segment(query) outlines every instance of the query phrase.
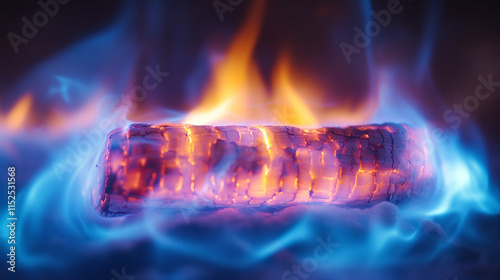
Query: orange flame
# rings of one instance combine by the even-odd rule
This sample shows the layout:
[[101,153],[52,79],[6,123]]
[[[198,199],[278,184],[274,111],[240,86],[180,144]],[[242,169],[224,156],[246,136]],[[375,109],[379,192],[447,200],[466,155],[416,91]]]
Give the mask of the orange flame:
[[265,101],[265,86],[259,72],[256,64],[252,59],[252,54],[256,44],[258,37],[265,6],[265,1],[256,1],[253,5],[250,16],[244,25],[241,31],[229,48],[224,60],[216,64],[213,73],[213,78],[207,88],[200,106],[191,112],[185,121],[188,123],[211,123],[219,121],[226,121],[229,117],[233,122],[235,117],[240,116],[245,117],[251,113],[249,107],[239,106],[240,104],[257,103]]
[[319,124],[315,115],[307,105],[303,98],[304,97],[309,95],[309,98],[315,98],[313,97],[322,91],[317,89],[314,84],[293,74],[289,56],[283,55],[278,61],[277,65],[274,72],[274,77],[273,81],[274,85],[273,90],[275,103],[281,104],[281,111],[279,107],[273,108],[273,114],[278,118],[281,123],[303,126],[318,126]]
[[26,123],[29,119],[29,113],[32,107],[33,101],[33,96],[28,93],[19,99],[6,116],[3,119],[0,115],[0,119],[4,124],[3,126],[12,131],[19,131]]
[[278,59],[273,71],[271,87],[266,85],[252,56],[258,39],[265,8],[265,1],[254,2],[248,17],[240,31],[232,42],[222,60],[215,63],[213,67],[213,75],[204,93],[201,103],[184,119],[183,123],[196,124],[263,124],[292,125],[302,127],[317,127],[323,124],[349,124],[362,123],[370,117],[376,104],[367,100],[361,106],[355,107],[343,99],[344,103],[324,106],[326,91],[320,87],[316,81],[293,68],[291,56],[285,51]]
[[[98,94],[88,102],[81,108],[71,111],[71,112],[59,110],[57,106],[49,107],[45,115],[41,116],[34,111],[35,103],[33,93],[25,93],[3,116],[0,111],[0,128],[6,132],[14,134],[21,131],[28,132],[33,132],[33,128],[37,127],[46,129],[51,132],[46,135],[54,136],[63,135],[70,131],[84,127],[88,127],[96,122],[99,116],[98,104],[102,99],[102,95]],[[108,124],[112,120],[120,118],[117,116],[109,116],[107,120]],[[107,131],[102,132],[107,134]]]

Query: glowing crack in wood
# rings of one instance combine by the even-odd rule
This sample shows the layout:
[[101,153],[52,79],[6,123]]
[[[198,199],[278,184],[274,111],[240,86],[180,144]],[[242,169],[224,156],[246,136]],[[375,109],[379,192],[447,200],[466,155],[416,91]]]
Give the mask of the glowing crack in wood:
[[356,205],[363,205],[384,200],[396,201],[419,194],[426,189],[433,188],[435,178],[429,154],[423,142],[420,130],[396,124],[354,126],[342,128],[327,127],[307,130],[286,126],[200,126],[173,124],[150,125],[135,124],[124,130],[115,130],[109,134],[98,168],[98,181],[92,192],[92,200],[96,209],[104,216],[114,216],[141,211],[145,208],[183,208],[195,204],[199,207],[238,207],[283,206],[305,203],[322,203]]

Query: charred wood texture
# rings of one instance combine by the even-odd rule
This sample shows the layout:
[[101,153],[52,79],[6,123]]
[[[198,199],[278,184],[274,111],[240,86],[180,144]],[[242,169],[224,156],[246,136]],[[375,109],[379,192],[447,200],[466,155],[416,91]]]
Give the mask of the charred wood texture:
[[264,206],[284,206],[302,203],[322,203],[362,205],[384,200],[399,200],[420,194],[424,190],[432,188],[434,183],[433,169],[426,149],[422,143],[421,131],[394,124],[356,126],[341,128],[329,127],[307,130],[286,126],[199,126],[170,124],[154,125],[135,124],[124,130],[116,130],[110,133],[98,167],[99,171],[98,182],[92,192],[94,206],[103,216],[114,216],[140,211],[145,208],[182,208],[195,204],[199,207]]

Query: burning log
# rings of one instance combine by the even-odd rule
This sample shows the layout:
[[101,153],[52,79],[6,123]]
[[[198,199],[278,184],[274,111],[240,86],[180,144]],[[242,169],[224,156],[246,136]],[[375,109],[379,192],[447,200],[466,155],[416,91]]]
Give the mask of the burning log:
[[341,128],[328,127],[309,130],[286,126],[201,126],[170,124],[154,125],[134,124],[125,130],[118,129],[109,134],[99,165],[98,183],[91,193],[94,205],[103,216],[114,216],[140,211],[144,208],[181,208],[196,204],[200,207],[263,206],[284,206],[302,203],[322,203],[360,205],[386,200],[397,201],[430,189],[434,183],[433,169],[426,150],[420,138],[420,131],[395,124],[356,126]]

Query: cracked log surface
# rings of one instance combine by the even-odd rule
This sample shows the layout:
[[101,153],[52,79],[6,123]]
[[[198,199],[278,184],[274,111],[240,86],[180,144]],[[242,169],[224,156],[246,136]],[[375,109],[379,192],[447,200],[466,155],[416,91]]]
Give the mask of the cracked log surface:
[[284,206],[302,203],[325,203],[355,205],[364,205],[384,200],[399,200],[419,194],[424,190],[433,188],[435,181],[432,165],[423,143],[420,131],[396,124],[354,126],[342,128],[329,127],[307,130],[286,126],[199,126],[172,124],[153,125],[135,124],[124,130],[115,130],[109,134],[98,168],[98,181],[91,194],[95,208],[104,216],[113,216],[136,212],[149,208],[219,207]]

